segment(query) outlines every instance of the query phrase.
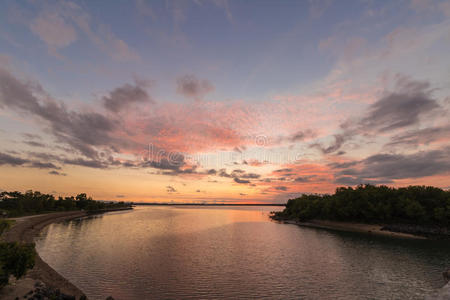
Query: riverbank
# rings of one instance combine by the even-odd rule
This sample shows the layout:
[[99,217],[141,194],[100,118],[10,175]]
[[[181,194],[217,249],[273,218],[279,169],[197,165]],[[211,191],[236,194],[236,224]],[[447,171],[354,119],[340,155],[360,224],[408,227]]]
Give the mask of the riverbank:
[[[372,234],[382,236],[388,236],[397,238],[420,239],[428,239],[427,237],[401,232],[390,231],[386,229],[386,226],[382,225],[370,224],[343,222],[320,220],[312,220],[308,222],[302,222],[273,217],[272,219],[278,222],[306,227],[317,228],[336,231],[354,232]],[[443,274],[444,278],[447,282],[445,286],[438,290],[436,296],[426,299],[446,300],[450,300],[450,283],[449,278],[450,270]]]
[[331,221],[321,220],[311,220],[307,222],[302,222],[291,220],[278,219],[274,218],[274,220],[287,224],[292,224],[300,226],[340,231],[355,232],[372,234],[377,235],[403,238],[426,239],[426,237],[416,235],[407,233],[389,231],[387,230],[383,230],[384,226],[383,225],[369,224],[360,223],[344,222]]
[[[78,299],[85,294],[69,281],[58,273],[52,268],[37,254],[34,268],[28,271],[25,277],[18,280],[12,280],[11,283],[0,291],[0,298],[5,299],[14,299],[17,297],[21,298],[30,291],[35,289],[36,283],[41,282],[47,286],[54,289],[58,289],[63,293],[69,295],[74,296]],[[92,212],[80,211],[70,211],[68,212],[60,212],[37,215],[14,218],[15,222],[14,226],[3,234],[1,239],[7,242],[18,242],[33,243],[35,238],[40,234],[41,230],[50,224],[88,216],[93,214]],[[95,214],[103,213],[112,211],[125,210],[122,208],[117,209],[112,209],[96,211]]]

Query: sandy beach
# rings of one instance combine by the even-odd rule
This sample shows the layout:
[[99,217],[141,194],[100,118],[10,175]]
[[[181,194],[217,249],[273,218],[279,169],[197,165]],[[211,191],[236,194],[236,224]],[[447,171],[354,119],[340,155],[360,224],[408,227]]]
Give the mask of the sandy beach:
[[387,236],[403,238],[426,239],[426,237],[411,234],[381,230],[384,225],[369,224],[346,222],[342,222],[319,220],[312,220],[308,222],[300,222],[289,220],[280,221],[289,224],[294,224],[300,226],[333,230],[364,233],[373,234],[383,236]]
[[[58,273],[45,262],[37,254],[34,268],[28,271],[25,277],[18,280],[14,280],[0,292],[0,298],[5,299],[14,299],[17,297],[22,298],[28,292],[34,289],[34,284],[39,281],[43,282],[47,286],[54,288],[59,289],[62,293],[75,296],[77,299],[83,295],[83,292]],[[8,231],[3,234],[2,239],[8,242],[34,242],[34,238],[38,235],[43,228],[49,224],[86,216],[86,212],[82,211],[73,211],[69,212],[53,213],[15,218],[13,218],[16,222],[14,226]]]

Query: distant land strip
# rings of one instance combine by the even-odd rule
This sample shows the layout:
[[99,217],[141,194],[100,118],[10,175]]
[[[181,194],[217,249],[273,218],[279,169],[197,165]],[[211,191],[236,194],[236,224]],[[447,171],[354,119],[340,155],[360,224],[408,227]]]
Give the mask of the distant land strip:
[[231,204],[217,203],[154,203],[148,202],[150,203],[144,202],[131,202],[132,205],[154,205],[161,206],[159,205],[170,206],[286,206],[286,204],[275,203],[269,204],[249,204],[241,203],[243,204],[235,203]]

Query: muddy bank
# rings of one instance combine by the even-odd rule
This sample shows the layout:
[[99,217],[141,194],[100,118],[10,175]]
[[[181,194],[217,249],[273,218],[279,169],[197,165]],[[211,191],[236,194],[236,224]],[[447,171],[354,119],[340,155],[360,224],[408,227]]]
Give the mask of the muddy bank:
[[[16,222],[14,226],[8,231],[3,234],[2,239],[7,242],[23,242],[30,243],[34,242],[34,238],[39,235],[40,231],[49,224],[86,216],[86,212],[82,211],[73,211],[69,212],[62,212],[16,218],[13,218]],[[39,255],[36,256],[34,269],[28,271],[26,276],[22,279],[15,281],[9,288],[5,288],[5,292],[9,292],[11,296],[20,292],[25,289],[29,289],[30,285],[34,285],[34,282],[41,281],[47,286],[58,289],[65,294],[72,295],[78,298],[84,295],[83,292],[58,273],[45,262],[41,259]]]
[[289,224],[294,224],[300,226],[333,230],[365,233],[383,236],[387,236],[403,238],[426,239],[426,237],[421,236],[408,233],[390,231],[385,229],[383,225],[369,224],[346,222],[329,221],[321,220],[311,220],[307,222],[301,222],[293,220],[289,220],[281,219],[274,218],[274,220],[284,223]]
[[[0,298],[9,299],[21,298],[26,294],[32,290],[36,290],[36,286],[41,286],[41,292],[52,293],[52,297],[56,299],[53,294],[64,295],[78,299],[85,296],[83,292],[47,264],[37,253],[34,268],[28,271],[25,277],[18,280],[13,279],[10,284],[0,291]],[[15,225],[1,236],[2,240],[8,242],[18,242],[33,243],[35,238],[39,235],[42,229],[50,224],[88,216],[95,214],[100,214],[113,211],[119,211],[132,209],[133,207],[119,208],[91,211],[79,211],[59,212],[13,218]]]

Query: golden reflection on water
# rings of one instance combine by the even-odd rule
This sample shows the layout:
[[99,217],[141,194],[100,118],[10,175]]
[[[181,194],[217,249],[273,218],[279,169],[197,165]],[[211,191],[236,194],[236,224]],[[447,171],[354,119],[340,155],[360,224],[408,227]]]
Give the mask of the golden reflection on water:
[[46,262],[79,287],[92,299],[103,299],[110,295],[118,299],[193,299],[204,298],[227,299],[251,298],[288,299],[378,299],[382,298],[411,299],[421,299],[432,292],[442,284],[441,273],[444,266],[450,265],[450,246],[430,242],[371,237],[367,235],[333,232],[277,223],[269,220],[268,213],[282,207],[255,207],[141,206],[130,212],[117,212],[49,226],[37,241],[37,250]]

